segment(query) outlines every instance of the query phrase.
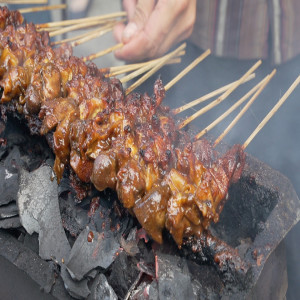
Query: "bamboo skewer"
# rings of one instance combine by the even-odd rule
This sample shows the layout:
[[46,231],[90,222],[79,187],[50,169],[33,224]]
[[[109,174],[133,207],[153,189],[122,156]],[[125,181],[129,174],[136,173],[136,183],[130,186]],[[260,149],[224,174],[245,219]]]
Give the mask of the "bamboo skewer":
[[[111,25],[108,24],[105,26],[100,27],[90,31],[88,33],[86,32],[82,34],[78,35],[72,37],[57,41],[52,42],[51,45],[54,46],[59,45],[65,43],[74,42],[74,43],[70,44],[76,46],[76,44],[74,41],[82,41],[84,42],[94,38],[100,37],[96,34],[98,33],[102,35],[106,33],[106,28],[112,30],[113,27],[115,23],[111,23]],[[90,39],[87,37],[91,37]],[[100,33],[100,32],[103,33],[101,34]],[[104,33],[103,31],[104,29]]]
[[210,55],[211,51],[212,50],[208,49],[197,58],[189,65],[174,78],[167,84],[165,86],[165,90],[167,91],[182,78],[197,65],[202,61],[209,55]]
[[[111,23],[107,21],[103,20],[93,20],[95,21],[88,22],[81,24],[77,24],[65,27],[57,30],[50,33],[49,36],[52,37],[63,34],[69,32],[81,29],[86,29],[84,28],[92,27],[97,25],[101,25],[105,23],[106,25],[102,27],[104,27],[110,25]],[[111,24],[116,24],[116,22],[114,22]]]
[[227,127],[223,132],[216,140],[214,144],[214,148],[217,144],[221,143],[220,142],[236,124],[248,109],[256,99],[258,96],[270,81],[274,76],[276,73],[276,69],[274,69],[271,73],[264,78],[260,83],[262,83],[258,90],[256,92],[253,96],[239,113]]
[[[165,57],[164,55],[163,57],[144,63],[144,65],[139,68],[135,71],[131,73],[126,76],[125,76],[120,80],[122,83],[123,84],[144,73],[155,67],[155,65],[159,64]],[[184,54],[185,52],[180,51],[181,55],[182,53]],[[169,61],[166,61],[166,65],[167,63]]]
[[[146,65],[154,61],[158,62],[160,59],[161,58],[157,59],[141,63],[137,63],[133,64],[119,66],[113,67],[110,68],[110,73],[107,74],[106,77],[112,77],[126,73],[137,70],[137,69],[141,68]],[[174,58],[168,61],[168,65],[169,64],[179,63],[181,60],[181,58],[177,57],[179,58]],[[181,51],[178,55],[179,56],[183,56],[185,53],[185,51]]]
[[111,31],[112,31],[114,25],[108,24],[110,25],[104,26],[99,30],[99,31],[91,33],[92,34],[87,34],[83,37],[79,39],[74,41],[71,43],[69,44],[73,47],[75,47],[91,40],[99,37]]
[[162,67],[169,59],[173,58],[178,55],[181,51],[185,49],[186,45],[186,43],[184,43],[176,49],[170,53],[164,56],[159,63],[144,75],[140,78],[126,90],[126,96],[146,80]]
[[245,149],[250,143],[253,139],[260,131],[266,124],[271,118],[278,110],[287,99],[294,90],[297,87],[300,82],[300,74],[286,92],[279,100],[271,110],[261,122],[248,138],[243,145],[243,149]]
[[223,101],[241,84],[246,80],[246,78],[258,68],[262,62],[259,60],[256,64],[251,67],[242,77],[238,80],[226,91],[219,97],[214,101],[209,104],[191,116],[189,117],[179,124],[178,128],[181,129],[198,117],[211,109]]
[[[122,74],[127,73],[131,71],[134,71],[138,69],[139,68],[135,66],[128,67],[130,68],[126,68],[125,69],[126,65],[124,65],[124,69],[119,69],[121,70],[112,73],[108,73],[105,77],[114,77]],[[181,58],[179,57],[175,58],[173,58],[167,61],[166,64],[167,65],[172,64],[176,64],[181,62]],[[147,64],[147,62],[145,63],[141,63],[143,64]],[[180,54],[183,55],[185,54]],[[143,66],[142,64],[141,67]]]
[[195,136],[196,140],[200,138],[213,128],[219,123],[233,111],[249,98],[252,94],[254,94],[252,97],[244,107],[235,118],[226,129],[219,137],[214,144],[214,148],[232,128],[248,109],[251,105],[257,98],[262,91],[266,86],[275,74],[277,70],[275,70],[270,74],[269,74],[261,81],[256,85],[246,94],[230,108],[222,114],[222,115],[209,125],[203,130]]
[[[213,97],[218,95],[224,92],[229,89],[232,85],[233,85],[238,81],[235,81],[222,87],[203,96],[180,107],[172,110],[172,111],[175,115],[180,113],[194,106],[210,99]],[[245,83],[255,78],[255,73],[249,75],[243,83]]]
[[126,12],[115,12],[117,13],[113,13],[105,15],[89,17],[85,18],[75,19],[60,21],[45,23],[41,24],[37,24],[36,26],[38,29],[55,27],[59,27],[68,26],[72,25],[86,23],[95,20],[108,20],[110,19],[115,20],[121,17],[126,17]]
[[[85,31],[85,33],[72,37],[57,41],[51,43],[52,46],[59,45],[64,43],[68,43],[73,41],[81,39],[85,37],[86,37],[87,33]],[[101,29],[103,28],[101,26],[100,29],[98,28],[89,32],[90,34],[93,33],[97,32]],[[49,29],[45,29],[47,30],[51,30],[51,28],[47,28]]]
[[123,43],[118,43],[120,44],[117,44],[113,46],[101,51],[82,58],[84,62],[88,61],[93,60],[100,57],[112,52],[122,47],[123,47]]
[[5,0],[7,1],[2,1],[2,3],[13,4],[44,4],[48,3],[48,0]]
[[19,9],[19,12],[22,14],[34,12],[44,11],[51,10],[65,9],[68,6],[65,4],[61,4],[59,5],[43,6],[38,7],[34,7]]
[[[269,76],[268,74],[264,79],[257,84],[249,91],[239,100],[235,103],[226,111],[214,121],[204,129],[195,136],[196,139],[199,139],[218,124],[232,112],[236,109],[243,103],[252,95],[258,90],[267,79]],[[249,103],[251,101],[250,99]]]

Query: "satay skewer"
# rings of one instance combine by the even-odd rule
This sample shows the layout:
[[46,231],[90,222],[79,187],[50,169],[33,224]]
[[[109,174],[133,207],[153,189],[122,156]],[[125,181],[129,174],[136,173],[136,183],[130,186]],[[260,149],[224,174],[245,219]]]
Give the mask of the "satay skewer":
[[[212,98],[213,97],[218,95],[224,92],[229,89],[232,85],[233,85],[238,81],[235,81],[231,83],[224,86],[205,95],[195,100],[189,102],[182,106],[172,110],[172,111],[175,115],[180,113],[196,105],[206,101]],[[255,73],[249,75],[243,83],[245,83],[255,78]]]
[[20,9],[19,10],[20,13],[23,14],[34,12],[44,11],[51,10],[55,10],[66,9],[67,5],[65,4],[61,4],[59,5],[42,6],[38,7],[32,7]]
[[[111,32],[115,24],[109,24],[105,26],[104,26],[99,29],[99,31],[94,32],[90,34],[87,34],[83,37],[79,39],[74,41],[71,43],[69,44],[73,47],[75,47],[91,40],[99,37],[109,32]],[[84,61],[89,60],[85,58],[84,58],[83,57]],[[115,47],[118,45],[114,46]]]
[[167,91],[181,79],[190,71],[201,62],[208,56],[211,54],[211,50],[209,49],[208,49],[198,57],[190,64],[176,76],[170,82],[165,85],[165,90]]
[[300,74],[293,83],[285,93],[279,100],[271,110],[256,128],[244,143],[242,146],[244,150],[248,146],[253,139],[260,131],[266,124],[271,118],[278,110],[287,99],[290,95],[293,92],[300,82]]
[[107,54],[112,52],[122,47],[123,47],[123,43],[118,43],[120,44],[117,44],[113,46],[101,51],[82,58],[82,59],[84,62],[88,61],[93,60]]
[[140,78],[126,90],[126,96],[145,81],[163,66],[165,65],[168,60],[177,56],[181,51],[185,49],[186,45],[186,43],[184,43],[176,49],[170,53],[164,56],[164,58],[154,67],[144,75]]
[[181,129],[198,117],[211,109],[223,101],[241,84],[245,81],[247,77],[251,74],[259,67],[262,62],[260,59],[259,61],[254,64],[242,77],[238,80],[226,91],[219,97],[208,105],[198,111],[194,114],[187,118],[177,126],[179,127],[177,128]]
[[[154,60],[153,60],[147,63],[146,63],[141,67],[135,71],[122,78],[121,79],[122,84],[123,84],[144,73],[145,73],[154,67],[158,64],[163,60],[164,60],[165,56],[164,56],[158,59]],[[179,51],[181,52],[177,54],[179,55],[184,55],[185,53],[185,51]],[[166,63],[167,64],[168,60]]]
[[213,147],[220,143],[220,142],[228,133],[235,125],[249,108],[252,104],[257,98],[262,91],[274,76],[276,73],[276,69],[275,69],[261,81],[262,85],[261,85],[253,96],[238,114],[227,127],[223,132],[216,140],[214,143]]
[[102,27],[110,26],[108,25],[114,24],[115,26],[116,22],[117,21],[112,21],[98,20],[94,20],[90,22],[86,22],[81,24],[77,24],[65,27],[49,33],[49,36],[52,37],[66,33],[77,30],[96,26],[106,24]]
[[201,131],[195,136],[195,139],[199,139],[223,120],[232,112],[236,109],[242,104],[251,96],[256,92],[256,94],[250,99],[248,103],[255,97],[255,99],[256,99],[258,95],[266,85],[269,81],[267,81],[270,76],[271,75],[267,75],[264,79],[257,84],[240,99],[236,102],[228,109],[214,121]]
[[[138,69],[138,67],[137,66],[125,65],[117,71],[106,74],[105,77],[114,77],[123,74],[131,72],[129,71],[134,71]],[[172,64],[176,64],[181,62],[181,58],[179,57],[175,57],[177,58],[173,58],[167,61],[166,65]],[[141,67],[142,67],[148,63],[149,62],[144,62],[146,63],[141,63]],[[178,54],[181,56],[184,55],[184,52],[182,52]],[[126,67],[129,66],[128,68]]]
[[114,20],[118,19],[122,17],[126,17],[128,13],[124,12],[115,12],[117,13],[113,13],[104,15],[89,17],[77,19],[66,20],[62,21],[58,21],[46,23],[38,24],[36,26],[37,29],[47,28],[54,27],[62,27],[67,26],[84,23],[89,22],[95,20],[106,20],[106,21],[110,20]]
[[44,4],[48,3],[48,0],[5,0],[7,1],[2,1],[2,3],[13,4]]
[[[119,66],[115,66],[110,68],[110,73],[109,73],[104,76],[108,77],[112,77],[127,73],[133,71],[134,71],[154,61],[158,62],[161,59],[159,58],[157,59],[145,62],[132,64],[127,64]],[[166,63],[169,64],[179,63],[181,62],[181,58],[179,57],[171,59]],[[183,56],[185,53],[185,51],[181,51],[178,55],[179,56]]]
[[[257,98],[262,91],[267,85],[276,73],[276,70],[272,70],[274,71],[270,74],[269,74],[249,91],[248,93],[243,96],[240,100],[235,103],[227,110],[220,116],[214,121],[201,131],[194,138],[199,139],[218,124],[222,121],[232,112],[248,99],[251,95],[252,97],[239,113],[226,129],[225,131],[223,132],[224,136],[222,135],[217,139],[214,145],[215,146],[220,142],[223,137],[228,133],[237,122],[244,114],[249,108],[251,105]],[[226,130],[228,131],[225,133]]]

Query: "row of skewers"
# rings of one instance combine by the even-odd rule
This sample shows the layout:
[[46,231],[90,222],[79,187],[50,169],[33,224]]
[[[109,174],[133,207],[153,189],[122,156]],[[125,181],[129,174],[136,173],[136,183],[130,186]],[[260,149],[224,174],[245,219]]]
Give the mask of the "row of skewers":
[[[206,51],[172,81],[164,86],[160,80],[156,80],[153,97],[132,92],[136,87],[165,64],[176,62],[184,52],[184,44],[165,56],[149,62],[107,69],[99,69],[92,63],[86,64],[92,57],[79,58],[72,56],[72,45],[67,44],[54,48],[59,43],[51,44],[50,35],[58,31],[66,32],[54,26],[55,30],[46,32],[43,28],[51,28],[49,24],[37,26],[30,24],[23,24],[23,17],[17,12],[11,12],[2,7],[0,14],[1,25],[0,42],[1,56],[0,60],[1,74],[0,86],[3,90],[1,101],[1,111],[4,119],[9,112],[19,116],[26,120],[32,133],[46,136],[56,156],[54,169],[59,181],[66,167],[70,166],[80,180],[84,182],[92,182],[97,189],[101,191],[107,188],[115,189],[124,207],[134,214],[151,237],[161,244],[163,240],[162,234],[165,227],[180,247],[186,238],[193,236],[200,237],[206,233],[211,222],[217,222],[226,200],[229,186],[238,180],[241,175],[245,161],[244,150],[256,134],[299,83],[300,76],[249,138],[242,146],[236,144],[224,155],[217,154],[214,148],[252,103],[275,74],[275,70],[261,81],[219,118],[193,138],[181,129],[194,119],[224,100],[242,83],[253,78],[253,72],[260,66],[261,60],[247,71],[239,80],[172,111],[162,104],[166,91],[170,88],[193,67],[209,55],[210,51]],[[250,101],[232,123],[216,141],[213,145],[200,138],[242,103],[250,97]],[[178,125],[175,121],[175,115],[220,93],[217,99]],[[122,84],[146,72],[138,81],[124,91]],[[119,80],[114,77],[129,71],[133,72]]]

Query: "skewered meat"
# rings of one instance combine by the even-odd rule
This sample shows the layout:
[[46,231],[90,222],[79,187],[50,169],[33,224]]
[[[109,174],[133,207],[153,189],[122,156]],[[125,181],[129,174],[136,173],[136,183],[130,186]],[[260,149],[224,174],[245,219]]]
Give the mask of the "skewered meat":
[[153,97],[143,94],[133,93],[125,97],[121,83],[116,79],[106,79],[94,64],[87,65],[80,59],[72,56],[72,49],[66,45],[56,49],[50,47],[47,33],[37,33],[33,24],[21,25],[21,18],[15,13],[10,13],[3,7],[0,14],[7,18],[0,30],[0,84],[2,88],[1,107],[3,116],[8,108],[25,117],[33,133],[53,136],[51,146],[56,156],[54,170],[60,181],[66,165],[70,165],[80,180],[84,182],[92,182],[99,191],[109,188],[115,189],[121,202],[138,220],[155,241],[162,243],[162,232],[165,227],[180,247],[185,237],[193,236],[200,237],[212,221],[217,222],[226,200],[229,185],[239,179],[244,165],[244,154],[241,146],[235,145],[224,156],[218,157],[206,140],[192,141],[187,133],[177,130],[173,116],[168,107],[161,105],[166,93],[160,79],[155,82]]

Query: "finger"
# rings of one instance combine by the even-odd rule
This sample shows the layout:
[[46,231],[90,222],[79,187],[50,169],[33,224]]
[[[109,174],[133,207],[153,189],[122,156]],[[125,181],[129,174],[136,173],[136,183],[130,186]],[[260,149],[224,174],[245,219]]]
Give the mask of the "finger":
[[[122,49],[118,50],[115,54],[118,59],[129,61],[138,60],[142,60],[145,58],[154,58],[162,53],[158,49],[168,50],[165,44],[165,40],[167,35],[172,31],[173,25],[176,21],[177,16],[180,14],[180,10],[177,9],[176,5],[176,1],[169,0],[162,3],[159,1],[155,7],[155,8],[150,16],[148,21],[143,30],[135,34],[134,38],[132,40],[128,41]],[[165,46],[162,48],[163,44]]]
[[135,10],[137,4],[137,0],[124,0],[123,3],[123,9],[127,12],[127,16],[128,20],[131,20],[133,18]]
[[114,26],[113,34],[115,39],[118,43],[122,42],[122,40],[123,32],[125,28],[125,24],[123,23],[119,23]]
[[123,43],[128,43],[132,37],[136,35],[138,32],[144,28],[154,8],[155,4],[155,0],[138,0],[137,4],[135,7],[134,15],[128,20],[130,20],[123,32]]
[[[183,5],[179,6],[177,1],[169,0],[167,4],[166,1],[158,2],[143,31],[138,34],[128,43],[121,49],[115,53],[117,58],[128,61],[138,60],[142,60],[146,58],[152,58],[160,56],[169,50],[172,46],[185,39],[191,34],[196,15],[196,0],[189,0],[188,2],[182,1]],[[172,14],[169,14],[170,10],[172,10]]]

